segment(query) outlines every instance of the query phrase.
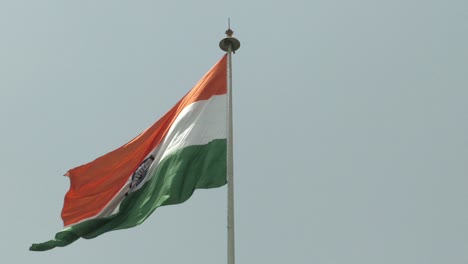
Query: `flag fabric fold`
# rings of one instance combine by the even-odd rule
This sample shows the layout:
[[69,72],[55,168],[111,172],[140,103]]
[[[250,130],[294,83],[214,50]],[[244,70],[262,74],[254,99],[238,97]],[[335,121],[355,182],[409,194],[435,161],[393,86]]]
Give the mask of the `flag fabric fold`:
[[157,208],[161,206],[181,203],[189,199],[195,189],[216,188],[226,184],[226,168],[227,134],[226,125],[227,97],[226,55],[170,110],[164,116],[138,136],[123,146],[88,163],[70,170],[66,174],[70,179],[70,188],[65,196],[62,217],[65,228],[55,235],[55,239],[42,243],[31,245],[30,251],[43,251],[68,245],[80,238],[90,239],[110,231],[133,227],[140,224]]

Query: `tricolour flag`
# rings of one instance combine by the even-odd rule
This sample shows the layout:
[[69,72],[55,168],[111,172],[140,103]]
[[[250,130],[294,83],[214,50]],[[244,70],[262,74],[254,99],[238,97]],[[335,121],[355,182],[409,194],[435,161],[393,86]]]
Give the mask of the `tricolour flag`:
[[133,227],[140,224],[159,206],[182,203],[190,197],[195,189],[220,187],[226,183],[227,130],[226,126],[227,102],[227,95],[226,54],[173,108],[154,124],[128,143],[113,151],[91,162],[70,170],[66,174],[70,179],[70,188],[65,197],[62,213],[65,228],[55,235],[55,239],[39,244],[33,244],[29,249],[33,251],[42,251],[65,246],[81,238],[90,239],[109,231]]

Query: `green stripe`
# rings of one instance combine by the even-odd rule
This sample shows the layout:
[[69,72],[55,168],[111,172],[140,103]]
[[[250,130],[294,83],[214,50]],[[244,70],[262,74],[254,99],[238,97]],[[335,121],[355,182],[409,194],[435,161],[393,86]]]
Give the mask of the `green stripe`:
[[62,231],[56,234],[55,239],[39,244],[33,244],[29,249],[33,251],[43,251],[65,246],[75,241],[81,237],[88,239],[93,238],[109,231],[133,227],[142,223],[157,207],[166,205],[177,204],[184,202],[191,196],[195,189],[210,188],[214,188],[222,186],[226,183],[226,139],[218,139],[211,142],[206,145],[196,146],[190,146],[180,150],[169,156],[162,161],[152,177],[142,188],[135,192],[129,194],[120,205],[119,213],[109,217],[89,220],[73,226]]

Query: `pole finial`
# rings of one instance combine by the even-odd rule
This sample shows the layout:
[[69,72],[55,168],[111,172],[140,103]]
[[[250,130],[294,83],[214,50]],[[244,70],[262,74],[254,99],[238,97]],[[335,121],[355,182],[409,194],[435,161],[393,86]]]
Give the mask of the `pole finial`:
[[232,37],[232,36],[234,32],[234,31],[229,28],[228,27],[228,31],[227,29],[225,33],[228,37]]
[[222,50],[226,52],[231,52],[235,53],[236,50],[240,48],[240,42],[235,38],[233,36],[234,31],[230,28],[230,18],[228,18],[228,28],[225,32],[225,33],[227,37],[220,41],[219,45]]
[[230,18],[228,18],[228,28],[225,33],[228,37],[232,37],[232,36],[234,32],[234,31],[231,30],[230,25]]

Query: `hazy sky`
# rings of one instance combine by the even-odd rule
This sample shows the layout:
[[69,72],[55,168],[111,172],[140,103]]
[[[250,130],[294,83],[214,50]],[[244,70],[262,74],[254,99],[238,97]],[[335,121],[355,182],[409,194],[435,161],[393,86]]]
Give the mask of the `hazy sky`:
[[67,170],[87,162],[127,142],[158,119],[184,95],[223,54],[217,44],[224,36],[228,17],[242,46],[233,58],[234,85],[236,232],[237,263],[300,264],[388,264],[467,264],[468,258],[468,0],[436,0],[351,1],[338,0],[240,1],[128,1],[0,0],[0,172],[2,176],[0,231],[0,263],[124,263],[145,262],[171,264],[192,263],[217,264],[226,262],[226,188],[199,191],[185,204],[160,208],[140,227],[107,233],[95,239],[78,241],[67,247],[41,253],[27,251],[30,243],[50,240],[62,227],[60,213],[69,182],[63,175]]

